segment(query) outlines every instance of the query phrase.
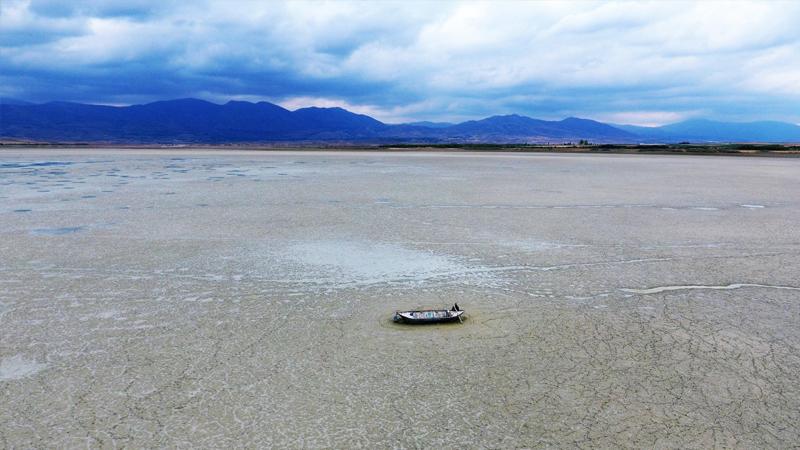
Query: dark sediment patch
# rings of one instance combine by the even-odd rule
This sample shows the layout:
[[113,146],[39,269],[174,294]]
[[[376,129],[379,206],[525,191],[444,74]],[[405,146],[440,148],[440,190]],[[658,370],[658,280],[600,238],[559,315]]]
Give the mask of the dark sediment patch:
[[39,228],[31,230],[31,234],[37,235],[54,236],[64,235],[76,233],[84,230],[86,228],[82,226],[78,226],[76,227],[66,227],[44,228]]

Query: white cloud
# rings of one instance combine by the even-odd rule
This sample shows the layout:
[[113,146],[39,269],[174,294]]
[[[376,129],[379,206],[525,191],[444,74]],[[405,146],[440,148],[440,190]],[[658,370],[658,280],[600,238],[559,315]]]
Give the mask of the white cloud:
[[605,122],[623,125],[633,125],[653,127],[682,121],[692,117],[696,117],[701,115],[704,111],[622,111],[611,113],[598,115],[593,117],[594,119]]
[[[7,91],[25,91],[22,79],[30,79],[29,71],[75,76],[103,67],[102,77],[124,77],[126,70],[152,67],[166,85],[233,98],[279,98],[288,103],[313,100],[346,107],[383,119],[474,117],[521,107],[520,113],[628,117],[641,123],[655,123],[699,110],[731,116],[732,97],[741,102],[741,116],[757,114],[757,103],[770,103],[777,114],[797,114],[789,103],[800,98],[800,1],[678,2],[293,2],[207,1],[201,2],[137,1],[138,16],[124,16],[125,2],[105,6],[95,1],[71,3],[71,15],[35,13],[49,6],[24,0],[6,0],[0,3],[2,34],[20,38],[0,40],[0,64],[6,73]],[[33,29],[54,35],[39,42],[21,42],[25,31]],[[51,90],[58,92],[58,81],[52,81]]]

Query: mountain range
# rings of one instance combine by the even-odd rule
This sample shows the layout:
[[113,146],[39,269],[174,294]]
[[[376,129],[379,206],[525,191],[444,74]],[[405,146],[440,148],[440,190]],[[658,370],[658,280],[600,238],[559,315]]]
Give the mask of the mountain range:
[[366,115],[358,114],[339,108],[308,107],[291,111],[269,102],[231,101],[222,105],[196,99],[180,99],[121,107],[64,102],[37,104],[0,98],[0,139],[71,142],[152,143],[342,142],[407,143],[560,143],[586,140],[597,143],[716,142],[800,142],[800,126],[782,122],[760,122],[738,123],[691,120],[658,127],[607,124],[589,119],[569,118],[558,121],[541,120],[514,114],[491,117],[459,123],[419,122],[404,124],[386,124]]

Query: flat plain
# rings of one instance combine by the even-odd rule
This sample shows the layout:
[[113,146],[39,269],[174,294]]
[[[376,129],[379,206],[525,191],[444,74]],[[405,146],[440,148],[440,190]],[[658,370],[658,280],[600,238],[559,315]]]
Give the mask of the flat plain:
[[[800,443],[800,159],[643,155],[164,150],[95,149],[0,150],[0,424],[0,448],[63,447],[164,447],[399,448],[630,447],[722,447],[787,448]],[[391,323],[395,309],[451,305],[455,300],[469,314],[464,324],[414,327]]]

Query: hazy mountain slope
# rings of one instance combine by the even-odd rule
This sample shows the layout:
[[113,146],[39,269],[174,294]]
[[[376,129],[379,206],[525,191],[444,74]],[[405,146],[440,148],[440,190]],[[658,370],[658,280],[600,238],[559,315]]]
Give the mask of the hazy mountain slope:
[[701,119],[695,119],[657,127],[644,127],[625,125],[617,125],[615,126],[650,140],[659,140],[669,142],[689,141],[694,142],[800,142],[800,126],[783,122],[771,121],[749,122],[738,123],[734,122],[720,122]]

